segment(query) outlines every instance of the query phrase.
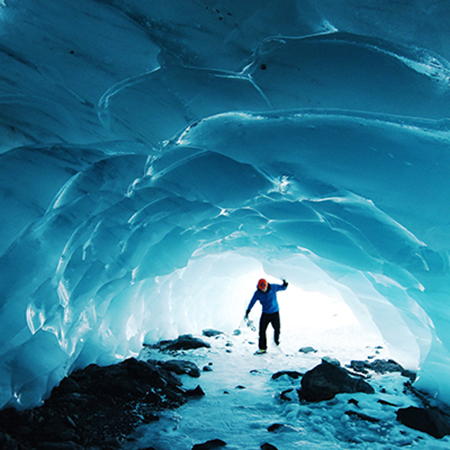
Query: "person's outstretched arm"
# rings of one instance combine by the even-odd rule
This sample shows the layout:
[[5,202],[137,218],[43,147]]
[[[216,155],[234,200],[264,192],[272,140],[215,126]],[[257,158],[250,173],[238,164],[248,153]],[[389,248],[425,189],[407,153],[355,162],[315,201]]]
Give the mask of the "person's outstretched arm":
[[253,296],[248,306],[245,314],[245,318],[248,318],[248,316],[251,310],[256,302],[258,298],[258,292],[256,291]]

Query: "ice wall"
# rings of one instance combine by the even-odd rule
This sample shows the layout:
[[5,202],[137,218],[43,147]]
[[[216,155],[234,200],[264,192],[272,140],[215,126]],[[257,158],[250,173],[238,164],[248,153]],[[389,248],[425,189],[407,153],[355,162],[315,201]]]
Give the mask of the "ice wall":
[[366,329],[377,329],[402,363],[421,365],[417,385],[449,403],[449,204],[449,86],[448,9],[445,2],[402,3],[402,15],[391,2],[346,1],[337,10],[333,2],[292,0],[231,2],[215,0],[169,2],[6,0],[0,6],[1,43],[0,122],[3,137],[0,158],[1,227],[0,252],[0,404],[27,407],[38,404],[67,372],[94,362],[106,364],[139,352],[141,344],[213,327],[230,331],[239,323],[254,286],[254,275],[263,271],[308,291],[331,292],[347,302]]

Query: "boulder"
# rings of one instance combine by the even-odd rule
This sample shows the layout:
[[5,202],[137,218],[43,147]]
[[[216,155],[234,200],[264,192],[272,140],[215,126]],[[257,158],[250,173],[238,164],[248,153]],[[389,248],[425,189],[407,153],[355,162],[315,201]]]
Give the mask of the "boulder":
[[206,442],[202,444],[197,444],[193,446],[192,450],[213,450],[227,445],[225,442],[219,439],[215,439]]
[[369,367],[374,371],[381,374],[396,372],[400,372],[400,373],[404,370],[402,366],[398,363],[395,361],[390,359],[386,360],[377,359],[375,360],[369,364]]
[[391,359],[387,360],[376,359],[372,362],[352,360],[348,367],[360,373],[367,374],[371,370],[377,373],[381,374],[397,372],[400,372],[402,376],[406,377],[414,381],[416,377],[416,373],[412,371],[403,368],[400,364],[395,361]]
[[366,361],[354,360],[352,360],[349,365],[346,366],[359,373],[365,374],[369,374],[370,365],[371,364]]
[[206,329],[202,331],[202,334],[206,337],[216,337],[220,335],[225,334],[221,331],[216,330],[212,329]]
[[207,343],[198,338],[192,337],[194,336],[187,334],[189,335],[183,335],[178,338],[174,340],[169,340],[161,341],[151,347],[157,348],[163,351],[174,351],[195,349],[202,348],[211,348],[210,344]]
[[185,397],[200,397],[205,396],[205,392],[203,390],[200,386],[198,386],[195,388],[190,390],[186,390],[184,394]]
[[260,446],[261,450],[278,450],[277,447],[274,446],[268,443],[265,443]]
[[326,400],[330,400],[340,393],[353,393],[360,392],[374,394],[374,389],[368,383],[361,379],[351,377],[347,371],[341,367],[329,363],[323,360],[322,363],[306,373],[301,380],[301,389],[299,393],[301,398],[311,402],[316,402]]
[[268,431],[271,432],[273,432],[278,431],[284,427],[284,424],[278,423],[274,423],[268,427]]
[[416,430],[424,432],[438,439],[450,434],[450,416],[445,413],[440,409],[436,407],[424,408],[414,407],[412,406],[407,408],[402,408],[397,411],[397,420],[407,426]]
[[295,371],[280,371],[272,375],[272,379],[275,380],[285,375],[289,376],[290,378],[297,379],[301,377],[303,375],[299,372]]
[[162,368],[169,371],[174,372],[178,375],[186,374],[192,377],[196,378],[200,377],[200,371],[198,367],[195,363],[189,361],[179,360],[170,360],[161,364]]
[[317,353],[317,350],[310,346],[306,346],[299,349],[299,352],[306,354],[311,353]]

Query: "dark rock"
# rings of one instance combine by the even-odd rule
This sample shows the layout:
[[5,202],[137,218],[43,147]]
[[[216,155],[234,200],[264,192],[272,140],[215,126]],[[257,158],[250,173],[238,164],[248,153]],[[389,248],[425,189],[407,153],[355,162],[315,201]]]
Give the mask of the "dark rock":
[[160,420],[158,416],[156,415],[149,415],[142,418],[142,423],[145,424],[149,424],[153,422],[158,421]]
[[32,428],[27,426],[18,426],[15,430],[16,434],[22,436],[27,436],[32,433]]
[[348,400],[348,404],[352,404],[356,406],[359,406],[359,402],[355,399],[352,398]]
[[290,378],[297,379],[301,377],[303,375],[299,372],[295,371],[280,371],[272,375],[272,379],[275,380],[279,378],[284,375],[286,375],[290,377]]
[[19,445],[17,441],[7,434],[0,431],[0,448],[3,450],[17,450],[19,449]]
[[163,351],[171,351],[186,350],[202,348],[210,348],[210,344],[206,343],[200,339],[196,338],[191,335],[183,335],[178,338],[179,339],[162,341],[151,347],[157,348]]
[[80,438],[72,427],[68,427],[62,417],[57,416],[49,418],[44,422],[42,427],[37,431],[41,441],[52,442],[69,442],[67,441],[78,442]]
[[224,334],[223,332],[217,330],[211,329],[206,329],[202,331],[202,334],[206,337],[215,337]]
[[58,443],[50,442],[46,442],[44,443],[38,443],[35,448],[35,450],[83,450],[83,447],[75,443],[71,442],[56,442]]
[[393,360],[383,360],[377,359],[372,362],[362,361],[357,361],[353,360],[348,367],[349,367],[358,372],[366,374],[371,370],[377,373],[381,374],[397,372],[400,372],[402,376],[406,377],[414,381],[416,377],[416,373],[412,371],[403,368],[400,364]]
[[173,389],[169,388],[166,388],[164,391],[165,396],[172,402],[176,402],[174,403],[180,402],[181,404],[183,397],[183,395],[184,393],[178,390]]
[[192,450],[213,450],[217,448],[223,447],[227,445],[225,442],[219,439],[215,439],[206,442],[202,444],[197,444],[193,446]]
[[312,347],[308,346],[307,346],[299,349],[299,352],[307,354],[310,353],[317,353],[317,350]]
[[348,411],[346,411],[345,414],[351,417],[355,417],[359,419],[373,423],[377,423],[381,421],[380,420],[359,412],[350,410]]
[[326,363],[334,365],[338,367],[341,367],[341,365],[340,361],[334,358],[327,356],[326,356],[322,358],[322,362],[326,362]]
[[110,380],[102,386],[101,393],[112,397],[119,398],[123,399],[128,398],[144,397],[146,393],[145,385],[141,384],[140,380],[136,380],[127,376],[121,376],[114,379]]
[[281,391],[280,398],[281,400],[286,401],[293,401],[293,399],[287,394],[289,394],[295,391],[293,390],[295,389],[291,388],[286,390],[282,392]]
[[409,427],[426,433],[436,438],[441,438],[450,434],[450,416],[445,413],[440,409],[436,407],[428,408],[420,408],[411,406],[411,407],[400,409],[397,412],[397,420]]
[[366,374],[369,372],[370,365],[367,361],[362,361],[352,360],[348,366],[346,366],[357,372],[361,373]]
[[368,383],[363,380],[351,377],[345,369],[329,363],[323,360],[322,363],[304,375],[301,381],[301,388],[300,393],[301,397],[307,401],[316,402],[326,400],[330,400],[340,393],[351,393],[360,392],[374,394],[374,389]]
[[270,432],[274,432],[278,430],[282,427],[283,427],[283,424],[278,423],[274,423],[276,424],[273,424],[268,427],[268,431]]
[[166,370],[174,372],[178,375],[186,374],[192,377],[196,378],[200,377],[200,371],[196,364],[189,361],[177,360],[170,360],[162,363],[161,367]]
[[31,416],[29,411],[19,411],[13,408],[5,408],[0,413],[0,423],[9,429],[16,429],[16,427],[29,426],[31,422]]
[[64,379],[42,406],[31,410],[18,411],[9,407],[0,411],[0,448],[10,450],[53,449],[72,450],[95,448],[104,450],[121,448],[120,440],[131,433],[140,423],[148,423],[158,419],[154,412],[162,408],[174,408],[186,403],[190,397],[197,397],[204,394],[200,387],[191,391],[184,390],[178,376],[173,372],[166,370],[154,361],[144,362],[131,358],[119,364],[103,367],[93,364],[72,374]]
[[204,366],[202,370],[205,372],[210,372],[214,370],[210,367],[212,366]]
[[72,394],[76,392],[81,392],[81,389],[78,383],[74,379],[70,377],[65,377],[60,383],[54,390],[54,395],[58,395]]
[[155,414],[153,410],[146,405],[144,404],[140,404],[142,405],[138,405],[138,413],[141,417],[143,423],[148,424],[160,420],[159,416]]
[[268,443],[265,443],[260,446],[261,450],[278,450],[277,447],[274,446]]
[[404,370],[402,366],[393,360],[383,360],[377,359],[370,363],[369,365],[371,370],[381,374],[396,372],[401,372]]
[[396,405],[387,401],[380,399],[376,402],[382,405],[396,407],[398,407],[398,405]]
[[290,431],[294,431],[294,428],[288,425],[283,424],[279,423],[274,423],[268,427],[268,431],[271,432]]
[[405,377],[410,379],[413,383],[416,380],[417,376],[417,374],[413,371],[406,369],[404,369],[401,373],[401,375]]
[[183,394],[187,397],[198,397],[205,396],[205,392],[203,390],[200,386],[198,386],[194,389],[185,391],[185,394]]

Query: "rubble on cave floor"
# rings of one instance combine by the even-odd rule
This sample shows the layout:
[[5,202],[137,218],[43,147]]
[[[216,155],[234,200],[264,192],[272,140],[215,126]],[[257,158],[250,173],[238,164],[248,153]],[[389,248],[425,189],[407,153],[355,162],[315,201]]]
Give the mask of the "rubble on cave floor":
[[[2,448],[14,450],[147,449],[161,450],[169,447],[173,450],[228,447],[232,449],[249,448],[291,449],[296,442],[314,442],[318,445],[326,439],[330,449],[367,442],[377,449],[389,444],[393,448],[409,445],[413,448],[427,448],[425,444],[431,439],[446,448],[450,428],[447,414],[413,389],[414,374],[391,359],[375,358],[375,352],[366,361],[353,360],[344,365],[338,360],[323,354],[320,350],[288,352],[272,347],[264,356],[254,356],[255,343],[250,336],[209,332],[201,338],[185,335],[173,340],[144,347],[138,359],[130,358],[118,364],[103,367],[93,364],[64,378],[41,407],[23,411],[5,409],[0,412],[0,443]],[[326,396],[315,396],[318,392],[326,392]]]

